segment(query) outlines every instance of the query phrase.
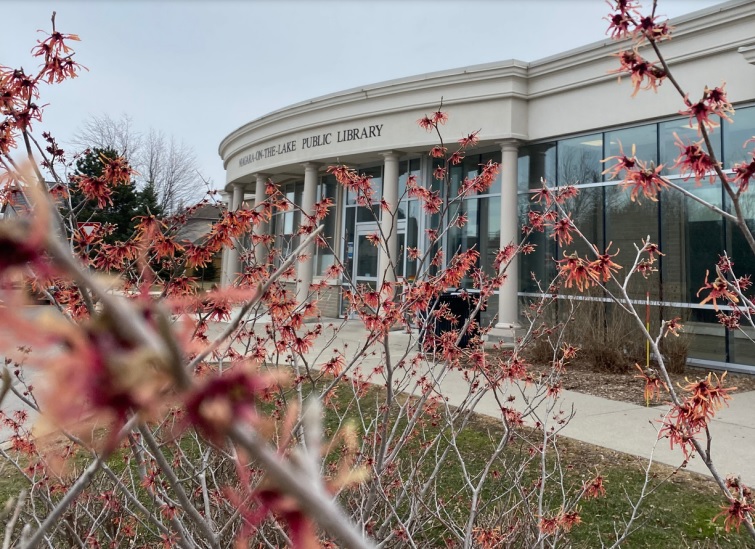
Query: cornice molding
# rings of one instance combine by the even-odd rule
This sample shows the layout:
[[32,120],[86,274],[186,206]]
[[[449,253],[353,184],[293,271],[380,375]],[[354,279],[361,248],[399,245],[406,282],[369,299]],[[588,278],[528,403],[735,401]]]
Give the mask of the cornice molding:
[[755,65],[755,44],[747,45],[739,47],[737,51],[742,55],[749,64]]
[[[608,81],[617,77],[598,68],[612,55],[631,46],[629,41],[619,42],[607,39],[528,63],[512,59],[412,76],[368,85],[318,97],[279,109],[247,123],[231,132],[220,143],[218,151],[226,167],[230,159],[253,144],[278,139],[295,132],[310,131],[323,126],[393,113],[437,109],[437,103],[426,98],[434,90],[443,89],[444,107],[493,100],[514,99],[526,101]],[[696,44],[696,37],[705,32],[719,32],[728,38],[729,28],[734,25],[741,30],[745,24],[755,27],[755,3],[751,0],[733,0],[670,20],[675,32],[670,43],[669,62],[673,64],[687,62],[729,51],[738,51],[750,64],[755,64],[755,47],[751,33],[747,39],[734,37],[714,47]],[[592,66],[598,70],[582,71],[582,77],[576,76],[576,69]],[[448,88],[458,89],[468,87],[460,95],[448,94]],[[490,83],[500,81],[499,91],[492,93]],[[304,125],[300,121],[305,115],[310,119]],[[552,81],[542,79],[553,75]]]
[[[414,111],[435,111],[439,105],[437,101],[430,102],[424,101],[377,109],[361,110],[358,116],[348,115],[331,117],[326,120],[320,120],[306,124],[300,124],[295,127],[285,129],[267,134],[260,138],[259,142],[279,140],[292,133],[312,131],[325,125],[335,125],[363,118],[378,117],[386,115]],[[462,98],[443,100],[444,108],[469,103],[506,99],[528,100],[528,94],[517,92],[508,93],[480,94]],[[249,132],[262,127],[250,128],[233,136],[228,136],[221,145],[220,153],[225,167],[232,157],[249,147],[249,142],[239,142],[233,149],[229,148],[237,141],[241,139]],[[222,146],[226,147],[224,155]]]

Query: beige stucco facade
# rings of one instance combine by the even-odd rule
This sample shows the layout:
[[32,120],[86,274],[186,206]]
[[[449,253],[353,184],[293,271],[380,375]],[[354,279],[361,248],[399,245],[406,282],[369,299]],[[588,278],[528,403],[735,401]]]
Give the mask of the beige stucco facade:
[[[657,92],[643,90],[633,96],[628,76],[617,84],[617,53],[631,45],[607,39],[603,41],[533,62],[510,60],[443,71],[368,85],[308,100],[279,110],[240,126],[221,141],[219,151],[227,173],[225,189],[231,199],[231,207],[237,207],[243,198],[254,199],[259,178],[269,178],[278,183],[305,180],[305,171],[324,173],[326,166],[341,162],[353,166],[385,163],[387,158],[426,157],[429,149],[437,143],[437,136],[418,127],[417,120],[438,108],[441,102],[450,119],[442,131],[450,142],[479,129],[480,150],[497,151],[503,161],[502,172],[500,245],[517,238],[517,148],[524,145],[654,121],[678,115],[683,103],[671,83],[666,80]],[[673,39],[662,44],[663,51],[679,83],[698,95],[704,86],[715,87],[725,82],[730,101],[736,105],[755,103],[755,2],[735,0],[672,20]],[[502,328],[516,326],[517,290],[513,284],[499,295],[497,324]],[[227,280],[238,267],[238,255],[231,254],[224,261]],[[304,286],[318,277],[303,267]],[[392,174],[384,183],[390,189],[397,184]],[[653,53],[644,47],[640,54],[655,61]]]

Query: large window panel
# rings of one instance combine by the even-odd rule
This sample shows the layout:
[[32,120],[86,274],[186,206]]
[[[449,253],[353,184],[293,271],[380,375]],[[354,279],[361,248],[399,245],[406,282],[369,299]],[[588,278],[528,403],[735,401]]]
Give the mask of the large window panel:
[[[577,196],[569,200],[566,204],[566,210],[572,213],[572,221],[584,236],[601,251],[603,250],[603,218],[604,188],[600,187],[580,188]],[[594,251],[578,235],[573,234],[573,242],[563,247],[566,254],[576,253],[581,257],[591,260],[595,259]],[[563,253],[561,253],[559,259],[563,259]]]
[[743,326],[742,330],[746,333],[738,331],[730,331],[728,335],[729,339],[729,346],[730,352],[729,361],[740,364],[755,365],[755,344],[752,343],[755,338],[755,331],[749,327]]
[[538,189],[542,187],[541,179],[545,179],[547,184],[554,187],[556,183],[556,152],[557,148],[556,143],[550,142],[525,146],[519,148],[518,169],[518,187],[520,191],[525,191],[529,189]]
[[[673,167],[680,152],[680,147],[676,144],[677,140],[675,134],[684,145],[698,142],[703,139],[698,133],[697,124],[691,125],[688,118],[681,118],[666,122],[659,123],[659,163],[664,164],[663,175],[678,175],[682,173],[679,168]],[[714,152],[717,158],[721,160],[721,131],[717,128],[710,136]],[[703,150],[705,150],[704,144],[702,144]]]
[[[401,201],[407,198],[406,193],[406,184],[409,176],[411,175],[415,176],[418,184],[422,185],[421,174],[421,164],[420,159],[416,158],[408,161],[402,161],[400,164],[399,183],[398,190],[398,196]],[[399,214],[399,219],[403,219],[406,213],[400,209]]]
[[[556,271],[554,260],[557,253],[555,241],[544,233],[534,232],[527,237],[527,242],[534,246],[534,252],[519,257],[519,289],[523,292],[539,292],[541,288],[538,283],[542,286],[542,290],[546,291],[555,277]],[[522,194],[519,197],[519,208],[520,226],[528,225],[528,213],[530,209],[537,210],[541,209],[540,204],[530,202],[530,195]]]
[[[605,188],[605,208],[606,242],[611,244],[609,252],[619,254],[612,260],[623,267],[617,276],[619,280],[624,280],[635,261],[637,254],[635,246],[641,247],[643,239],[649,238],[652,243],[659,244],[658,215],[658,203],[650,200],[642,200],[642,203],[631,201],[629,191],[619,186],[611,186]],[[646,278],[639,273],[634,273],[628,289],[632,299],[644,299],[648,290],[653,300],[659,299],[660,276],[658,271],[653,271]],[[656,261],[652,268],[660,269],[660,264]]]
[[686,199],[682,194],[672,189],[664,189],[660,195],[661,221],[661,250],[665,255],[661,258],[662,274],[662,285],[659,293],[662,300],[676,303],[687,302],[688,297],[687,280],[687,265],[686,260],[688,243],[684,220],[686,215],[685,203]]
[[337,196],[339,185],[333,175],[328,175],[323,178],[318,190],[318,200],[329,198],[333,204],[324,220],[321,222],[324,226],[322,236],[328,244],[328,247],[316,247],[316,276],[322,276],[327,268],[333,265],[335,261],[334,248],[335,250],[335,239],[336,231],[337,209],[339,202]]
[[279,257],[282,261],[289,256],[298,246],[300,238],[296,233],[301,225],[301,212],[295,207],[302,204],[303,182],[284,184],[279,188],[287,200],[293,204],[288,211],[279,212],[274,215],[273,224],[275,237],[275,246],[279,253]]
[[343,236],[343,254],[344,276],[351,278],[353,270],[355,247],[355,227],[356,208],[352,207],[348,207],[345,211],[344,229]]
[[[419,232],[423,215],[418,200],[410,200],[403,203],[406,204],[408,216],[407,216],[405,238],[405,246],[411,248],[419,248],[421,243]],[[404,275],[408,280],[414,280],[417,274],[417,270],[418,260],[414,260],[407,257]],[[403,250],[401,253],[405,258],[408,254]]]
[[736,163],[744,161],[750,162],[752,158],[749,153],[755,150],[755,142],[750,142],[748,146],[744,148],[744,144],[755,136],[755,106],[738,108],[732,118],[734,123],[723,121],[722,126],[725,159],[724,164],[724,168],[730,168]]
[[685,325],[685,331],[688,335],[689,347],[687,357],[715,361],[725,361],[727,356],[726,347],[726,336],[724,327],[718,323],[714,310],[691,309],[690,318]]
[[[634,154],[637,159],[645,163],[649,168],[651,164],[657,165],[657,124],[652,124],[614,131],[605,133],[605,157],[609,158],[623,154],[630,157]],[[603,170],[609,169],[617,163],[614,159],[604,163]],[[606,174],[604,178],[609,179],[610,174]]]
[[[723,233],[723,223],[720,216],[706,207],[690,198],[685,198],[686,215],[683,219],[686,233],[685,238],[687,243],[686,252],[687,299],[688,303],[699,303],[702,298],[696,295],[698,291],[704,284],[706,271],[715,272],[715,266],[724,248]],[[694,194],[716,206],[721,208],[721,189],[720,185],[710,186],[706,185],[690,190]]]
[[[493,198],[480,198],[463,200],[459,212],[468,215],[468,222],[462,227],[451,227],[448,232],[447,243],[447,254],[449,258],[459,252],[463,252],[474,248],[479,252],[480,256],[477,266],[482,267],[487,274],[493,275],[493,263],[500,245],[500,200],[497,196]],[[464,284],[465,288],[471,286],[471,280],[465,279]]]
[[[357,218],[358,222],[366,222],[375,221],[380,219],[380,200],[382,196],[382,165],[376,167],[366,168],[358,171],[364,174],[371,177],[371,186],[373,190],[372,203],[372,207],[364,207],[360,206],[358,209]],[[347,205],[357,205],[357,193],[350,190],[347,193]]]
[[496,178],[486,192],[488,194],[501,194],[502,178],[501,174],[504,167],[501,165],[502,153],[499,151],[481,154],[480,159],[480,163],[482,167],[490,161],[499,163],[499,172],[496,177]]
[[[726,221],[726,251],[734,263],[734,273],[739,276],[755,273],[755,252],[750,247],[741,229],[734,223]],[[751,191],[740,196],[740,208],[743,214],[748,228],[751,234],[755,232],[755,196]],[[734,209],[727,194],[726,199],[726,210],[734,215]],[[718,248],[717,252],[722,254],[722,247]],[[709,267],[713,272],[713,264]]]
[[558,186],[583,184],[602,181],[603,138],[602,134],[593,134],[580,137],[558,141]]

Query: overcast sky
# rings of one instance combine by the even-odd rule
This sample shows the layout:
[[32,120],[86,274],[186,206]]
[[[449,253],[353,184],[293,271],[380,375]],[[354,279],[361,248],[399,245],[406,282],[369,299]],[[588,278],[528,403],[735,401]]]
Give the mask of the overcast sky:
[[[3,28],[0,34],[0,66],[36,68],[37,61],[28,54],[38,38],[37,29],[49,30],[51,11],[56,10],[58,31],[78,34],[82,41],[75,44],[78,61],[90,69],[75,80],[42,90],[42,103],[47,103],[44,126],[65,145],[89,114],[129,115],[141,132],[152,127],[185,142],[195,150],[201,170],[219,188],[225,184],[225,174],[217,150],[222,138],[239,126],[273,110],[323,94],[400,77],[510,58],[532,61],[605,38],[605,16],[609,9],[604,0],[448,0],[234,1],[159,1],[103,0],[51,2],[28,0],[3,2]],[[660,0],[660,12],[672,17],[717,4],[716,0]]]

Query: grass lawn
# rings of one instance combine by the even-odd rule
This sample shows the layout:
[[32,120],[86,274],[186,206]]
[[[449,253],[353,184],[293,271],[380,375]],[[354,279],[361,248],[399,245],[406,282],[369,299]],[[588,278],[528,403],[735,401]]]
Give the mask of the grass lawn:
[[[714,523],[710,520],[719,513],[725,501],[711,480],[696,474],[674,470],[667,466],[659,465],[653,468],[652,491],[643,504],[633,534],[624,542],[623,547],[641,548],[724,547],[738,548],[755,546],[744,530],[740,533],[724,532],[722,519]],[[636,499],[644,481],[644,460],[571,440],[561,438],[559,447],[561,462],[568,474],[567,485],[577,490],[583,481],[592,478],[598,470],[605,480],[606,497],[583,501],[580,505],[581,524],[575,526],[564,542],[568,546],[587,548],[599,547],[604,543],[610,545],[615,538],[614,527],[621,528],[631,511],[627,498]],[[476,417],[458,437],[458,445],[468,470],[473,472],[480,469],[501,435],[501,427],[489,418]],[[458,460],[448,460],[436,487],[439,496],[463,513],[464,507],[461,468]],[[518,462],[516,452],[525,452],[529,444],[523,442],[525,438],[541,436],[533,430],[521,428],[522,437],[516,437],[500,463],[501,479],[490,479],[482,495],[483,500],[489,498],[507,482],[507,467]],[[26,483],[11,465],[0,461],[0,506],[16,495]],[[381,397],[380,389],[372,389],[359,403],[367,414],[375,409],[375,404]],[[337,396],[339,409],[349,412],[354,400],[346,394]],[[437,538],[427,539],[424,546],[442,546],[443,530],[437,528]],[[325,429],[332,431],[336,424],[335,413],[326,413]],[[525,483],[536,479],[538,472],[533,468],[525,471],[522,477]],[[201,451],[187,446],[185,450],[190,456]],[[433,427],[428,427],[425,438],[434,436]],[[114,456],[113,466],[118,467],[119,456]],[[432,462],[418,465],[429,468]]]

